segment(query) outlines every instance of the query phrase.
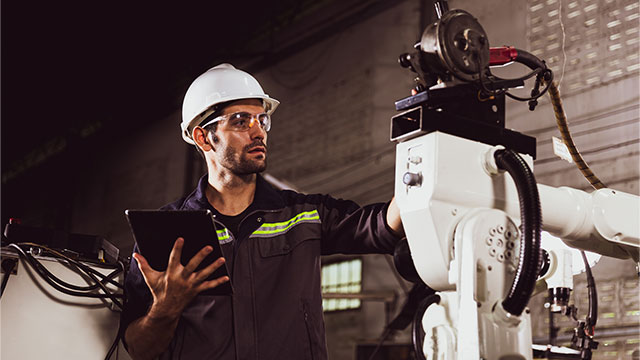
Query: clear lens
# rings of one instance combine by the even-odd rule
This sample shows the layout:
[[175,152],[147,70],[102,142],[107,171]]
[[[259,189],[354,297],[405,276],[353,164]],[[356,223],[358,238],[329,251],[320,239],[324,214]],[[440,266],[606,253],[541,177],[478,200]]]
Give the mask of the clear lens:
[[260,127],[266,131],[269,131],[271,127],[271,121],[269,113],[262,113],[254,115],[246,112],[239,112],[237,113],[223,115],[215,118],[200,126],[204,127],[217,122],[221,122],[221,126],[224,130],[237,131],[247,131],[257,123],[258,123]]
[[262,113],[257,116],[257,118],[261,127],[267,132],[270,130],[271,126],[271,119],[269,114],[267,113]]

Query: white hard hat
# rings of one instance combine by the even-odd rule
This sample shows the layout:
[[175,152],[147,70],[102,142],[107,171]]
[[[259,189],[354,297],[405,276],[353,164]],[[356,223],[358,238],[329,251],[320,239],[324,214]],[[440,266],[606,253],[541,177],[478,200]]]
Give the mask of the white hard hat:
[[234,67],[230,64],[224,63],[211,68],[194,80],[187,91],[183,102],[181,130],[183,139],[190,144],[195,144],[192,138],[193,128],[217,109],[212,108],[216,105],[235,100],[256,98],[262,100],[265,109],[269,114],[273,113],[279,104],[279,101],[268,96],[254,77],[247,73]]

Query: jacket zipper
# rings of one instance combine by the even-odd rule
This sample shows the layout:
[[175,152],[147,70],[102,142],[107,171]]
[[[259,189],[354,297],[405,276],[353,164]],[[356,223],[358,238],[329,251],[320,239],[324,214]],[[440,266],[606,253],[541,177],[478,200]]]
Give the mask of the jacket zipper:
[[[238,235],[237,237],[234,237],[233,244],[233,265],[230,270],[231,272],[230,276],[233,280],[233,275],[238,262],[237,255],[241,239]],[[244,221],[251,216],[259,212],[268,212],[272,213],[277,212],[282,210],[254,210],[245,216],[238,224],[238,233]],[[256,319],[254,314],[254,321],[253,325],[255,346],[256,358],[258,357],[257,350],[257,332],[255,319]],[[232,317],[234,327],[237,326],[236,322],[235,313]],[[226,226],[219,221],[214,218],[214,222],[218,223],[226,229]],[[253,275],[250,271],[251,282],[253,279]],[[252,291],[253,293],[253,284],[250,284]],[[252,304],[252,309],[254,306]]]

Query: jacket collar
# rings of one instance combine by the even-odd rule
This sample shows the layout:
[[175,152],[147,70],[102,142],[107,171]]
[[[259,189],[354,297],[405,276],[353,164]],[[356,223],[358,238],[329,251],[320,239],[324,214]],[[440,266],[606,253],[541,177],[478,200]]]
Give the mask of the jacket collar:
[[[284,208],[284,202],[279,191],[275,189],[259,174],[257,174],[256,187],[256,191],[252,205],[254,206],[255,210],[269,211],[278,210]],[[206,189],[209,185],[208,180],[208,174],[206,174],[200,178],[197,187],[187,199],[185,203],[187,208],[200,209],[209,209],[217,213],[217,210],[211,205],[206,197]]]

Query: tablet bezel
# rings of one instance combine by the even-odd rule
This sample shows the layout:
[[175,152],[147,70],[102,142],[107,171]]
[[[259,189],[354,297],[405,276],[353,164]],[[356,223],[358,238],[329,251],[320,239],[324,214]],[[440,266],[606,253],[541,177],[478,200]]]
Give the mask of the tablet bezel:
[[[152,268],[157,271],[165,271],[168,265],[169,257],[177,237],[185,238],[181,256],[181,263],[184,267],[191,258],[204,247],[208,245],[212,246],[213,250],[199,265],[195,271],[199,271],[224,255],[218,240],[214,219],[210,210],[162,210],[128,209],[125,213],[140,254],[144,256]],[[198,295],[230,295],[233,291],[230,280],[216,287],[203,291]],[[229,276],[229,272],[225,263],[210,275],[207,280],[212,280],[225,276]]]

